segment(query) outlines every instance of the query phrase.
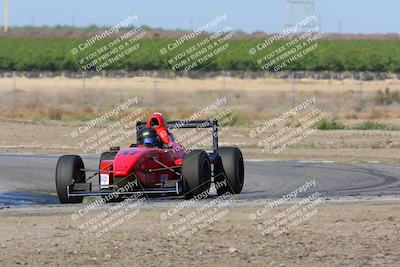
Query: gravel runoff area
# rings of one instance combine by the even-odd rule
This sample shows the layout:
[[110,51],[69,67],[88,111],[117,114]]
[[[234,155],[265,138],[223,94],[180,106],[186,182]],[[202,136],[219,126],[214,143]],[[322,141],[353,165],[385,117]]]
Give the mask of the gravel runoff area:
[[[130,210],[132,216],[106,232],[89,232],[82,226],[85,222],[78,211],[85,211],[86,205],[42,206],[5,209],[0,210],[0,266],[42,266],[48,264],[52,266],[97,266],[101,265],[118,266],[125,264],[132,266],[306,266],[382,266],[398,266],[400,261],[399,248],[400,221],[399,204],[398,200],[378,203],[366,202],[350,202],[334,203],[326,201],[312,207],[302,221],[292,225],[277,224],[280,230],[269,231],[265,226],[269,219],[279,217],[281,222],[285,219],[291,219],[291,214],[297,212],[293,207],[294,203],[281,205],[265,212],[265,203],[237,205],[237,200],[221,208],[209,225],[197,226],[198,231],[188,234],[178,233],[174,230],[186,223],[179,220],[198,210],[198,206],[192,206],[168,213],[173,205],[156,205],[143,203]],[[85,213],[84,217],[97,218],[110,209],[117,209],[117,205],[106,204],[95,210]],[[253,214],[257,214],[256,218],[250,219]]]

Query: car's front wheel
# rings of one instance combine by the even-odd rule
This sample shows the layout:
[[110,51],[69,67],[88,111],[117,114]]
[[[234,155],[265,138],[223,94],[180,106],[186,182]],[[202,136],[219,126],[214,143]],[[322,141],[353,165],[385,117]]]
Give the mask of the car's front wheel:
[[56,174],[55,178],[57,193],[61,204],[70,203],[82,203],[83,198],[82,196],[78,197],[76,196],[72,197],[68,197],[68,191],[67,187],[72,185],[74,182],[81,183],[85,183],[85,172],[81,170],[85,168],[82,160],[80,156],[74,155],[64,155],[59,158],[57,163],[56,170]]

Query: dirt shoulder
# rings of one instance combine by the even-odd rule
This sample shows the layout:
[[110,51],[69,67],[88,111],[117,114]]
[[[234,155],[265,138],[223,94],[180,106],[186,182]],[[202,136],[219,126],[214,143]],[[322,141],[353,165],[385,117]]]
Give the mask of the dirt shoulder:
[[[227,214],[203,229],[193,234],[188,238],[182,235],[168,236],[168,220],[162,221],[159,215],[167,210],[159,207],[144,208],[133,218],[123,223],[111,231],[97,238],[85,236],[71,217],[72,212],[40,212],[32,213],[17,211],[1,211],[0,230],[0,265],[5,266],[27,265],[40,266],[47,264],[65,266],[93,266],[97,265],[120,266],[126,264],[137,266],[220,266],[331,266],[347,265],[351,266],[380,265],[397,266],[400,259],[398,252],[400,228],[400,213],[396,212],[399,204],[384,204],[358,203],[336,204],[329,203],[320,206],[315,215],[297,225],[287,232],[275,237],[271,234],[262,236],[256,227],[263,219],[250,220],[248,216],[262,206],[248,207],[234,206],[229,208]],[[284,210],[285,206],[278,208]]]

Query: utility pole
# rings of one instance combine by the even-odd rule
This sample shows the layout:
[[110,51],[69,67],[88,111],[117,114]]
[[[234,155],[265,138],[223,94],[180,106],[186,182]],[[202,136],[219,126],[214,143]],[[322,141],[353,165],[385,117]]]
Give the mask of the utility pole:
[[4,32],[8,32],[8,0],[4,0]]
[[85,105],[87,104],[86,99],[86,85],[85,83],[86,73],[84,70],[81,75],[82,83],[82,97],[83,99],[82,104]]
[[363,108],[363,72],[361,72],[360,75],[359,93],[359,100],[358,109],[360,112]]
[[14,108],[15,108],[17,104],[16,89],[16,72],[14,71],[12,72],[13,84],[13,104]]
[[293,71],[290,76],[291,78],[291,83],[292,99],[292,107],[294,108],[296,104],[296,95],[295,78],[295,74]]
[[193,30],[193,20],[191,19],[189,21],[189,25],[190,29],[189,29],[191,33]]
[[303,20],[308,16],[314,16],[318,17],[313,21],[301,26],[299,30],[301,32],[306,32],[312,29],[317,25],[317,21],[320,19],[315,12],[315,0],[286,0],[285,16],[285,20],[284,25],[285,29],[288,29],[294,26],[298,23]]
[[157,71],[155,71],[154,74],[153,89],[153,104],[156,109],[157,106],[157,82],[158,84],[157,75]]

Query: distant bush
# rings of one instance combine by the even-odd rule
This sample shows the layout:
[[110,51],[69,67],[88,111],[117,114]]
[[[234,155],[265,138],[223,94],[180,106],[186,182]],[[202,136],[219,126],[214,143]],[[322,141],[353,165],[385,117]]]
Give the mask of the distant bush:
[[219,122],[218,122],[220,126],[241,126],[248,125],[250,120],[246,112],[243,112],[238,110],[234,110],[234,111],[224,114],[223,115],[220,119],[219,117]]
[[327,117],[323,117],[322,119],[317,122],[314,126],[314,128],[321,130],[337,130],[344,129],[345,127],[345,125],[341,122],[337,121]]
[[390,105],[394,102],[400,102],[400,98],[399,91],[391,92],[389,88],[385,88],[385,90],[378,90],[375,96],[375,103],[379,105]]
[[354,129],[361,130],[400,130],[400,127],[398,127],[381,123],[370,121],[366,121],[361,124],[356,126]]

